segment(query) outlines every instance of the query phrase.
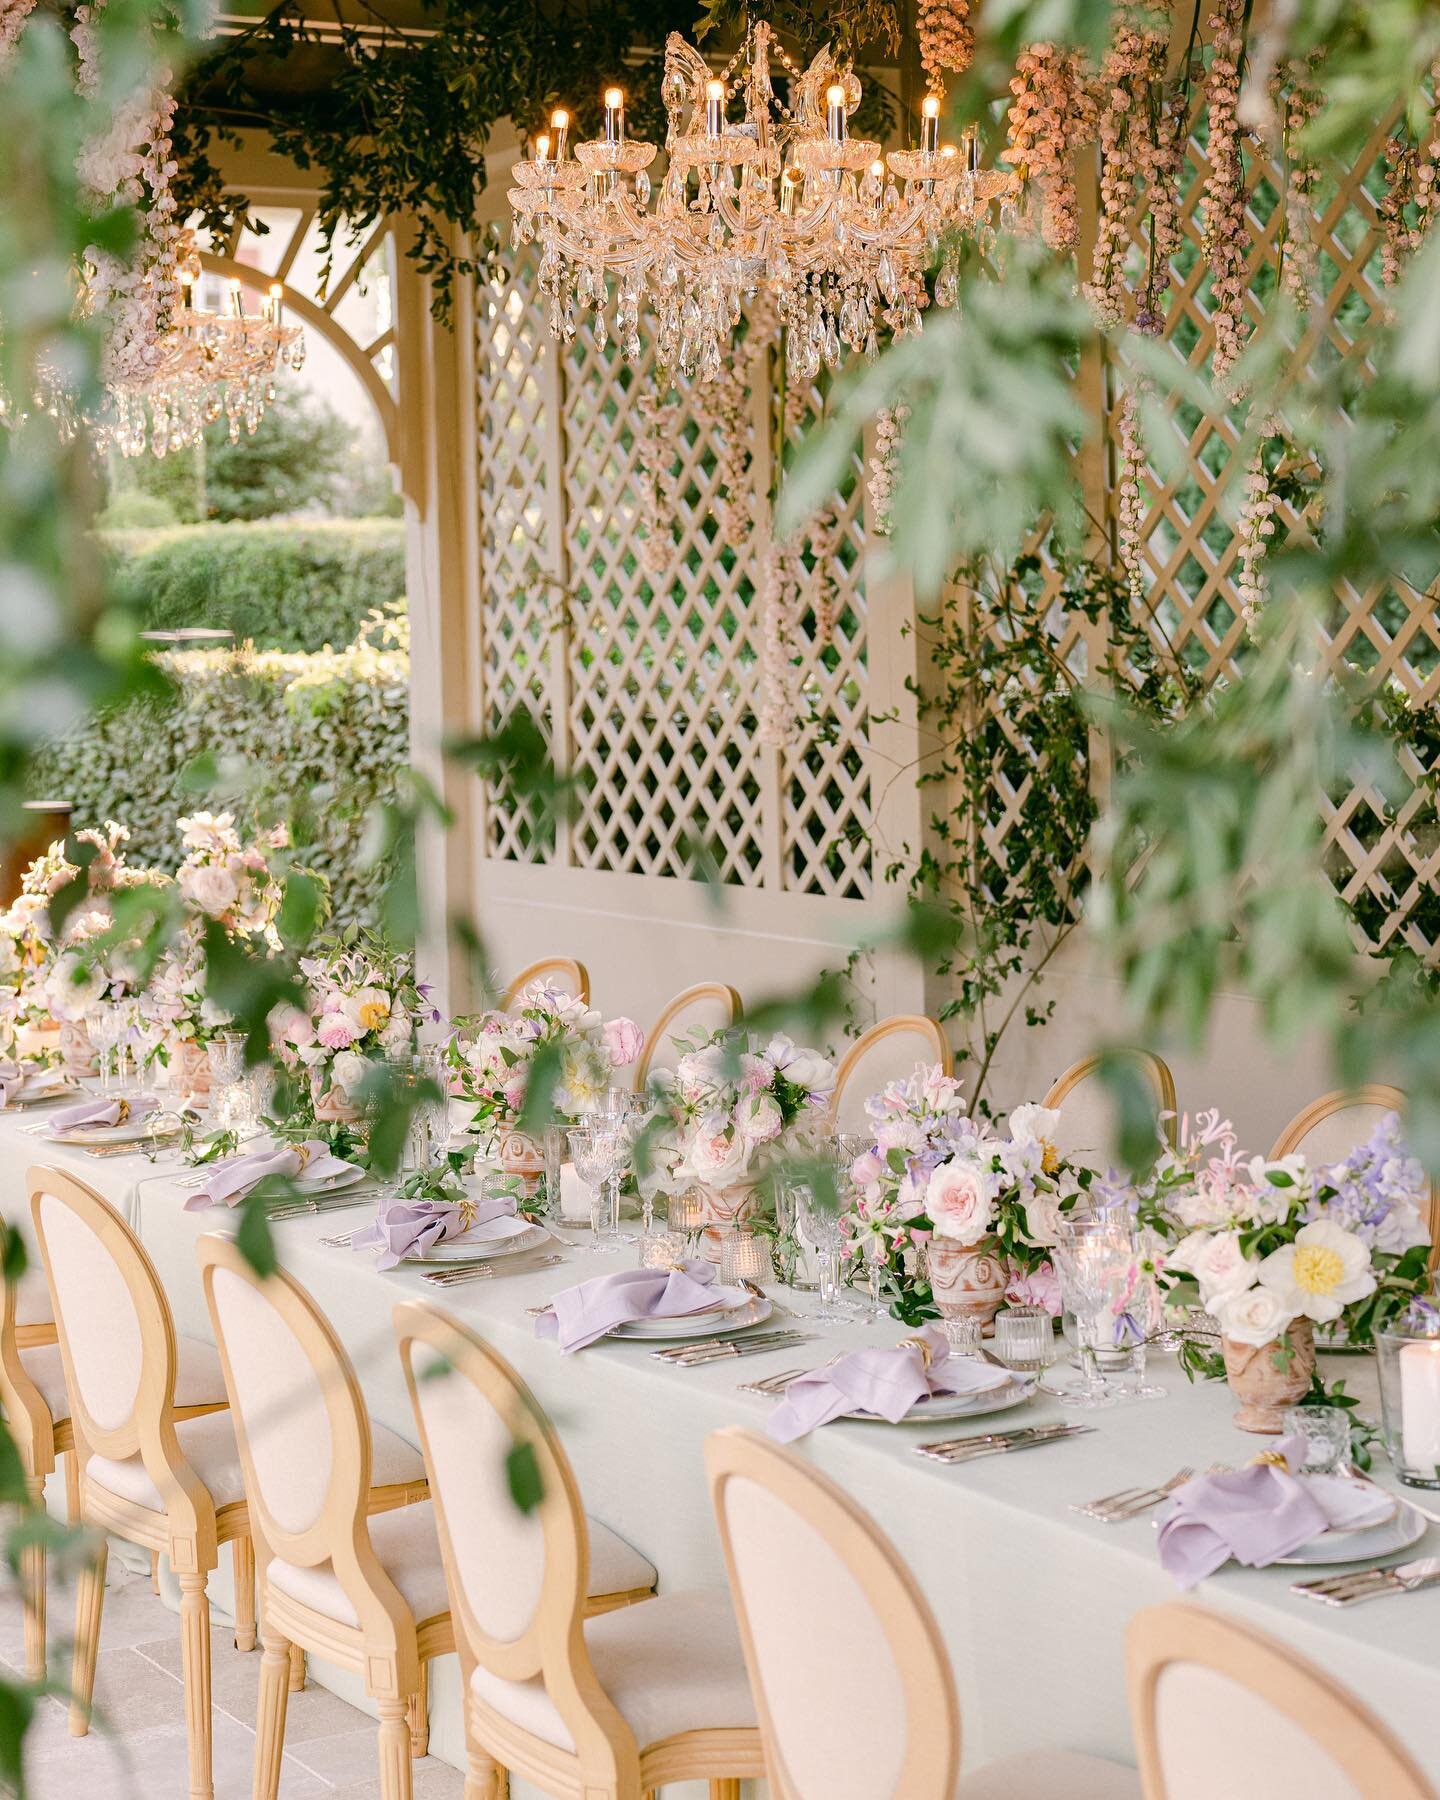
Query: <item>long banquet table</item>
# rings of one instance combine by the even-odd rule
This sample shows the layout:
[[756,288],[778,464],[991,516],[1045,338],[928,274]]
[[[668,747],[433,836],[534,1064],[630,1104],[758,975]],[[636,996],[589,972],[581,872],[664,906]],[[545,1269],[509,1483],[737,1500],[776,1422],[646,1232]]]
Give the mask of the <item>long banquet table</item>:
[[[961,1700],[966,1765],[1038,1747],[1065,1746],[1132,1762],[1122,1652],[1126,1622],[1138,1608],[1178,1597],[1157,1561],[1150,1518],[1107,1527],[1070,1511],[1071,1504],[1190,1467],[1247,1460],[1258,1444],[1231,1424],[1232,1401],[1223,1385],[1188,1384],[1168,1357],[1153,1363],[1168,1397],[1087,1415],[1094,1434],[1032,1452],[947,1469],[912,1454],[916,1443],[947,1430],[835,1422],[802,1443],[800,1452],[838,1481],[884,1526],[921,1581],[949,1645]],[[565,1266],[437,1291],[410,1268],[379,1274],[369,1257],[319,1243],[364,1220],[358,1208],[277,1224],[280,1257],[332,1319],[356,1364],[373,1417],[415,1442],[415,1429],[391,1335],[391,1308],[404,1297],[426,1296],[479,1330],[516,1366],[562,1433],[589,1510],[651,1557],[666,1589],[724,1580],[701,1458],[706,1434],[730,1424],[761,1430],[772,1402],[737,1391],[739,1383],[779,1369],[822,1362],[839,1349],[900,1339],[901,1325],[813,1325],[814,1341],[795,1350],[685,1370],[657,1362],[642,1343],[607,1342],[565,1358],[553,1342],[538,1340],[526,1310],[563,1286],[621,1264],[587,1249],[567,1250]],[[1202,1584],[1197,1599],[1274,1634],[1333,1673],[1381,1714],[1440,1786],[1440,1588],[1337,1611],[1289,1594],[1295,1570],[1229,1568]],[[227,1224],[224,1209],[185,1212],[184,1167],[127,1156],[99,1159],[22,1134],[37,1114],[0,1116],[0,1212],[25,1217],[25,1170],[40,1160],[67,1167],[110,1199],[134,1225],[159,1269],[181,1333],[211,1337],[195,1264],[195,1239]],[[463,1767],[455,1659],[432,1682],[432,1752]],[[1326,1359],[1340,1373],[1374,1410],[1373,1372],[1362,1358]],[[364,1705],[349,1678],[315,1664],[313,1675]],[[1042,1396],[1029,1407],[1027,1422],[1061,1416],[1065,1409]],[[1410,1556],[1440,1553],[1440,1526],[1432,1526]],[[223,1607],[225,1569],[214,1582]]]

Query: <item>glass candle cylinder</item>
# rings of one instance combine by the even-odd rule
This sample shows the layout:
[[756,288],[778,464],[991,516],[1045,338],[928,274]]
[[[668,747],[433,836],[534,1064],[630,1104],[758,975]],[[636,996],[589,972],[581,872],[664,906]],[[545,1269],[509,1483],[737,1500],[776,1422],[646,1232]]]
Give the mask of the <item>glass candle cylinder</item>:
[[1376,1333],[1384,1436],[1388,1453],[1400,1480],[1407,1485],[1440,1490],[1440,1309],[1432,1302],[1417,1302],[1387,1328]]

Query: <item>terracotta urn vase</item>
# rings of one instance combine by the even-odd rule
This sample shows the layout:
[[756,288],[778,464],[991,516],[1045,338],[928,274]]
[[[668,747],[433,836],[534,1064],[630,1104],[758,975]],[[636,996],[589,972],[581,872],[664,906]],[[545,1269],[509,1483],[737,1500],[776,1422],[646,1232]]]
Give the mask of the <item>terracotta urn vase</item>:
[[170,1066],[170,1086],[172,1093],[179,1102],[207,1098],[210,1090],[210,1067],[208,1050],[193,1041],[186,1040],[179,1043],[172,1055]]
[[96,1054],[83,1021],[63,1022],[60,1027],[59,1042],[63,1068],[67,1074],[77,1077],[87,1077],[98,1073],[98,1064]]
[[310,1078],[313,1109],[317,1120],[340,1123],[357,1123],[363,1116],[362,1110],[351,1102],[346,1089],[337,1083],[326,1085],[320,1071],[312,1069]]
[[738,1225],[752,1215],[756,1208],[756,1188],[754,1183],[738,1183],[722,1189],[713,1189],[702,1186],[695,1189],[702,1201],[701,1252],[706,1261],[719,1265],[724,1239],[735,1231]]
[[1298,1403],[1310,1387],[1317,1360],[1312,1324],[1303,1318],[1292,1323],[1283,1337],[1257,1347],[1222,1337],[1222,1348],[1228,1384],[1240,1404],[1233,1419],[1239,1429],[1271,1435],[1280,1433],[1285,1409]]
[[1003,1260],[985,1243],[967,1246],[937,1233],[930,1237],[927,1253],[932,1294],[942,1317],[973,1319],[984,1328],[992,1323],[1002,1304],[1007,1283],[1007,1272]]

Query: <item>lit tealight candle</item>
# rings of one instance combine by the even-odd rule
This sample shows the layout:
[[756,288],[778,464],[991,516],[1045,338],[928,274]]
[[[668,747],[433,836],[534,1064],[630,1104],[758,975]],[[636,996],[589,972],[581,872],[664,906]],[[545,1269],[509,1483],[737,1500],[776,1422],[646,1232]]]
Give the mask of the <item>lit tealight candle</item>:
[[552,114],[550,124],[556,135],[555,150],[555,161],[559,163],[565,160],[568,130],[570,121],[568,111],[556,108]]
[[607,89],[604,95],[605,117],[605,141],[613,145],[618,145],[623,142],[624,128],[623,91],[616,85]]
[[845,106],[845,91],[843,86],[837,83],[829,86],[826,91],[827,113],[827,131],[831,139],[836,142],[845,141],[847,126],[847,118]]
[[1406,1343],[1397,1353],[1400,1373],[1403,1457],[1406,1467],[1432,1478],[1440,1465],[1440,1340]]
[[719,137],[724,131],[724,110],[725,90],[723,82],[717,79],[712,79],[706,83],[705,90],[706,102],[706,131],[708,136]]
[[921,149],[923,154],[934,155],[938,147],[938,138],[940,102],[937,96],[929,95],[924,100],[922,104]]

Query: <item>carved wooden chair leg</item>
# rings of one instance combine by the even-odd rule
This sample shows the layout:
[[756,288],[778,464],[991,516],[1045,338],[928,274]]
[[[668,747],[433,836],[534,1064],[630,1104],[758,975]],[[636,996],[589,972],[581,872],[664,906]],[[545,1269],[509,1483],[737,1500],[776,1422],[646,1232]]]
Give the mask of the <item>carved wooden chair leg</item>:
[[[24,1614],[25,1671],[28,1679],[38,1681],[44,1678],[47,1665],[46,1642],[46,1600],[47,1556],[44,1542],[31,1542],[23,1549],[20,1569]],[[44,1478],[31,1478],[28,1484],[32,1501],[43,1510]]]
[[301,1646],[291,1642],[289,1654],[290,1658],[289,1691],[293,1693],[304,1690],[306,1682],[306,1666],[305,1653]]
[[290,1645],[285,1640],[264,1630],[257,1711],[252,1800],[277,1800],[281,1773],[290,1671]]
[[429,1728],[428,1712],[429,1694],[429,1664],[422,1659],[420,1666],[420,1681],[418,1691],[409,1697],[407,1704],[407,1715],[410,1733],[412,1759],[422,1759],[428,1752]]
[[246,1535],[232,1539],[231,1547],[234,1593],[235,1647],[242,1652],[252,1652],[256,1645],[255,1564],[253,1539]]
[[412,1800],[413,1787],[411,1771],[410,1734],[406,1716],[406,1701],[402,1698],[385,1697],[378,1700],[379,1720],[378,1745],[380,1800]]
[[153,1593],[158,1596],[160,1592],[159,1565],[159,1551],[153,1548],[150,1552],[150,1580]]
[[709,1781],[709,1792],[710,1800],[740,1800],[741,1782],[734,1778],[720,1778]]
[[181,1573],[181,1647],[189,1764],[189,1800],[213,1800],[210,1617],[205,1573]]
[[85,1736],[89,1730],[108,1555],[105,1539],[101,1537],[94,1557],[80,1572],[77,1583],[76,1622],[71,1681],[72,1700],[69,1715],[69,1731],[72,1736]]

